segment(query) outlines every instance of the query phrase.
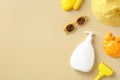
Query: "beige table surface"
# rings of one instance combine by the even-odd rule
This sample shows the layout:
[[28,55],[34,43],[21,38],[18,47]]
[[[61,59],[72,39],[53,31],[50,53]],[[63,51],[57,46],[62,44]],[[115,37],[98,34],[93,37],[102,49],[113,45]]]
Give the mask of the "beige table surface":
[[[120,36],[120,27],[110,27],[99,22],[98,22],[92,14],[91,9],[91,0],[84,0],[84,2],[81,7],[79,11],[74,11],[66,12],[62,10],[60,4],[61,0],[0,0],[0,80],[94,80],[94,78],[97,74],[98,72],[97,67],[100,62],[103,61],[113,68],[114,72],[115,72],[113,76],[105,78],[101,80],[120,80],[120,58],[117,59],[109,57],[110,56],[106,55],[102,47],[102,43],[104,35],[109,31],[113,33],[118,36]],[[92,70],[88,73],[84,73],[73,70],[70,66],[69,61],[73,51],[79,43],[83,41],[87,35],[82,32],[87,31],[92,31],[96,34],[94,38],[93,44],[95,48],[95,57],[96,57],[94,66]],[[87,23],[85,27],[79,27],[77,31],[76,32],[72,34],[67,36],[63,30],[62,30],[66,24],[72,22],[76,18],[82,15],[87,15],[89,19],[88,25]]]

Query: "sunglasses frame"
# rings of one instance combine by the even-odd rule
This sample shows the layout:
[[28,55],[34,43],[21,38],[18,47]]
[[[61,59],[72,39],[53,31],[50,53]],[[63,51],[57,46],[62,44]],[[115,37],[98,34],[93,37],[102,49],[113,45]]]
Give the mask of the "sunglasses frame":
[[[72,22],[72,23],[70,23],[65,26],[64,30],[68,36],[68,34],[70,34],[74,32],[77,30],[77,27],[76,26],[78,25],[78,26],[81,26],[81,27],[84,26],[88,22],[88,19],[87,16],[81,16],[75,19],[75,21]],[[84,22],[80,22],[79,19]],[[78,24],[76,25],[76,24]],[[73,27],[75,27],[73,28]]]

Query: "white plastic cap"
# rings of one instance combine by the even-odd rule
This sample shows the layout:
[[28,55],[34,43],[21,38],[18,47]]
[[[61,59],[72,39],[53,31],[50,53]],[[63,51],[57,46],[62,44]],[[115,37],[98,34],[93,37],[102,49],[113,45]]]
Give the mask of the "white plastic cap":
[[93,32],[89,31],[87,31],[83,32],[88,34],[88,35],[86,39],[88,41],[92,42],[92,38],[93,40],[92,36],[95,34]]

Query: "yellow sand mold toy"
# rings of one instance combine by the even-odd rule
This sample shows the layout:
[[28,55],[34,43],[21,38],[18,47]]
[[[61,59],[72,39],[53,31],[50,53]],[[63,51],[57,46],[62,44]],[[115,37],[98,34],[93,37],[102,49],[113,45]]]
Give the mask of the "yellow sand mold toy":
[[68,11],[72,9],[77,10],[78,10],[80,6],[83,1],[84,0],[62,0],[61,3],[62,8],[66,11]]
[[110,56],[115,58],[119,58],[120,56],[120,37],[118,37],[111,34],[113,33],[108,32],[105,36],[103,43],[103,47],[106,53]]

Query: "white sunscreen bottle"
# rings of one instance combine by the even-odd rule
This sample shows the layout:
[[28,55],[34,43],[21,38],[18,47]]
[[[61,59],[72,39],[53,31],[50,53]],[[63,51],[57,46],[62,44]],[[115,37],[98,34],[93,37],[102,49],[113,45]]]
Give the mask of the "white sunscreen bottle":
[[82,43],[78,45],[76,49],[74,51],[72,55],[70,60],[70,64],[73,69],[78,70],[82,72],[89,72],[92,68],[94,64],[95,57],[94,50],[92,43],[92,40],[93,32],[86,31],[84,32],[89,34],[88,35],[86,39],[84,39],[86,40],[82,42]]

